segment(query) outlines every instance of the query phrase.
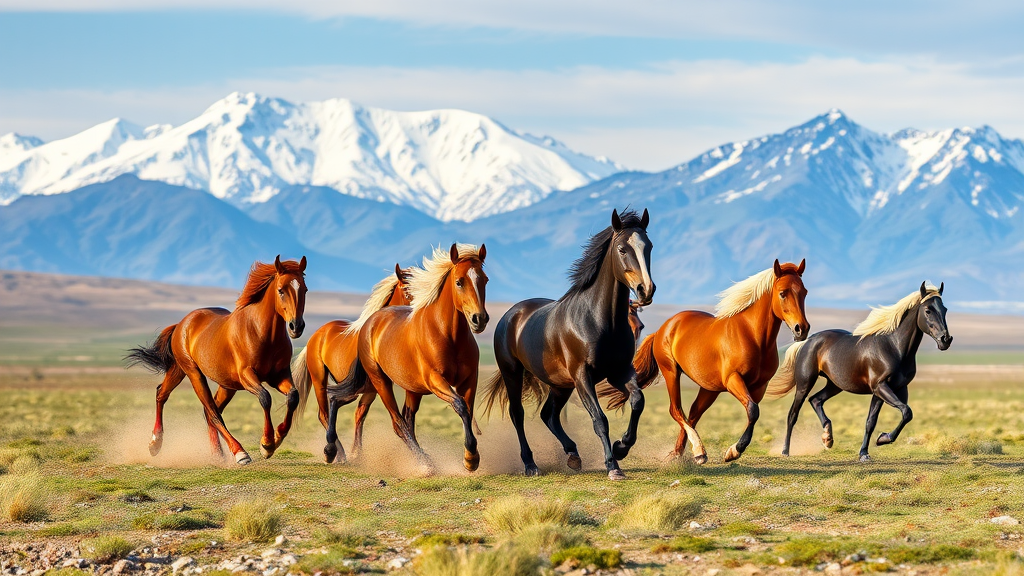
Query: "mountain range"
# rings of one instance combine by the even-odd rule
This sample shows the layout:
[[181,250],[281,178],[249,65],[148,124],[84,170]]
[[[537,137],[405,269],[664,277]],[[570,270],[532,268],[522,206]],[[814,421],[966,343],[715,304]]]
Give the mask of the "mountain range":
[[948,299],[973,308],[1016,309],[1024,273],[1024,214],[1024,142],[1002,137],[991,127],[881,133],[866,129],[835,109],[783,132],[719,146],[660,173],[628,172],[609,160],[576,154],[555,140],[517,133],[486,117],[459,111],[400,113],[362,107],[345,100],[300,104],[235,93],[183,126],[140,128],[114,120],[72,137],[44,144],[30,137],[6,135],[0,141],[0,267],[238,286],[253,258],[309,255],[311,287],[365,291],[396,262],[413,263],[433,245],[459,241],[487,243],[491,298],[557,297],[567,287],[564,273],[588,235],[608,225],[612,207],[648,208],[652,213],[653,275],[661,303],[708,303],[728,284],[768,267],[774,259],[808,261],[809,301],[820,306],[894,302],[927,279],[946,282]]

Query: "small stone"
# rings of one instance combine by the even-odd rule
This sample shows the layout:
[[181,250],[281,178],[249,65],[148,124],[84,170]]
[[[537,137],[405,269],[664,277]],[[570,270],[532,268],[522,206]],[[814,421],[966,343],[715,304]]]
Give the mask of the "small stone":
[[384,479],[381,479],[377,484],[379,488],[384,488],[388,485]]
[[131,562],[131,560],[123,559],[116,562],[111,570],[111,574],[122,574],[131,571],[135,569],[135,563]]
[[1019,520],[1011,516],[1005,515],[991,518],[990,522],[994,524],[1001,525],[1016,525],[1020,524]]
[[669,487],[675,487],[680,485],[681,483],[681,481],[677,479],[678,480],[675,480],[669,484]]
[[41,569],[37,569],[30,572],[30,576],[41,576],[46,573],[46,570]]
[[713,569],[709,569],[706,573],[707,576],[717,576],[721,571],[720,569],[716,568],[711,568]]
[[696,521],[691,521],[688,527],[692,530],[699,530],[703,528],[701,524]]
[[287,538],[282,534],[276,537],[274,542],[276,546],[283,546],[286,542],[287,544]]
[[398,556],[390,561],[387,565],[387,569],[392,570],[397,570],[402,568],[411,561],[403,556]]
[[281,557],[279,561],[282,565],[289,566],[294,564],[298,562],[297,556],[290,554],[286,554]]
[[195,561],[190,557],[185,556],[180,558],[176,560],[171,564],[172,572],[176,573],[187,567],[191,566]]
[[88,566],[88,561],[84,559],[80,558],[74,558],[65,560],[62,564],[62,568],[84,568]]
[[274,548],[265,551],[260,555],[264,559],[280,556],[283,552],[282,550]]
[[836,562],[832,562],[827,564],[824,569],[825,573],[840,573],[842,570],[842,565]]

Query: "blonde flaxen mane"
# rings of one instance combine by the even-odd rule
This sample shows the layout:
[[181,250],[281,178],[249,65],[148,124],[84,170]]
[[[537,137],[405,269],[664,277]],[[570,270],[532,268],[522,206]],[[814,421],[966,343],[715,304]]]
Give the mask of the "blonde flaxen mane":
[[349,326],[344,332],[348,334],[357,334],[362,326],[371,315],[385,306],[390,300],[399,282],[397,275],[394,272],[380,281],[374,286],[370,295],[364,305],[358,318],[353,322]]
[[719,301],[716,305],[714,312],[716,317],[722,318],[734,316],[753,305],[758,299],[771,290],[776,279],[774,268],[769,268],[742,281],[737,282],[719,294]]
[[906,313],[910,310],[924,301],[933,297],[939,296],[939,289],[931,285],[926,285],[927,296],[923,297],[919,289],[903,298],[896,303],[888,306],[873,307],[868,317],[854,328],[853,335],[860,336],[888,334],[896,330]]
[[[432,256],[424,256],[422,268],[413,269],[408,284],[408,293],[411,298],[414,311],[421,309],[433,303],[439,296],[449,273],[456,266],[452,263],[449,251],[439,246],[433,250]],[[469,259],[479,259],[479,247],[471,244],[457,244],[460,260]]]

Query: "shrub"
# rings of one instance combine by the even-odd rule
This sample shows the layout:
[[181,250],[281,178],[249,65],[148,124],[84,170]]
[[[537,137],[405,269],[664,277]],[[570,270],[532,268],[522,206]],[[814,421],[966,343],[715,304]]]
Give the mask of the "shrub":
[[551,561],[552,565],[558,566],[569,560],[575,561],[576,566],[586,567],[593,566],[599,569],[609,569],[618,567],[621,563],[621,553],[617,550],[599,549],[588,546],[577,546],[560,550],[551,556]]
[[661,496],[646,495],[637,498],[630,502],[613,519],[614,524],[621,529],[648,532],[662,533],[675,531],[683,527],[687,521],[697,516],[702,508],[702,503],[692,497],[680,496]]
[[0,483],[0,511],[3,517],[14,522],[27,522],[41,520],[47,517],[47,509],[45,495],[40,477],[33,474],[20,476],[16,475],[7,476]]
[[280,514],[273,509],[273,505],[267,502],[257,501],[237,503],[227,512],[224,522],[225,530],[229,538],[236,541],[255,542],[264,542],[269,541],[279,534],[282,522]]
[[328,548],[327,553],[311,553],[303,556],[301,560],[290,568],[292,572],[299,572],[307,574],[314,574],[321,573],[325,575],[342,574],[352,574],[356,572],[356,566],[353,560],[362,556],[359,552],[346,546],[335,545]]
[[428,533],[415,538],[412,544],[417,547],[424,548],[434,546],[452,546],[474,544],[479,544],[484,542],[485,538],[480,536],[461,534],[435,533]]
[[215,527],[216,525],[208,519],[185,514],[171,514],[157,517],[155,523],[156,528],[162,530],[189,531]]
[[538,553],[544,552],[548,553],[566,548],[581,546],[588,543],[586,537],[578,528],[563,526],[551,523],[529,525],[514,537],[514,543],[525,549]]
[[541,560],[537,555],[514,545],[507,544],[496,549],[481,551],[471,551],[465,548],[455,549],[444,547],[433,547],[416,557],[414,564],[414,573],[418,576],[491,576],[495,575],[510,576],[536,576],[541,566]]
[[674,538],[671,542],[665,543],[661,543],[653,547],[652,551],[657,553],[672,552],[701,553],[705,553],[717,549],[717,545],[712,539],[684,534]]
[[488,525],[495,531],[509,534],[517,534],[529,526],[544,523],[560,525],[568,525],[570,512],[568,503],[558,500],[536,502],[520,497],[512,497],[493,502],[484,513],[484,518]]
[[726,536],[758,536],[768,534],[769,530],[762,526],[753,522],[743,521],[735,521],[724,525],[717,529],[716,533]]
[[126,557],[134,550],[135,546],[131,543],[123,538],[118,536],[102,536],[91,540],[84,541],[81,546],[83,556],[93,561],[98,564],[107,564]]

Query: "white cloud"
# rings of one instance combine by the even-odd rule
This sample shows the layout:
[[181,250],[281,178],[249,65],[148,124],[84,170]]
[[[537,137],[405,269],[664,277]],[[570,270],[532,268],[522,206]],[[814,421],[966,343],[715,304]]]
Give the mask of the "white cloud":
[[639,169],[661,169],[688,159],[706,149],[725,142],[784,130],[832,107],[840,107],[855,120],[875,130],[890,131],[909,126],[928,128],[989,124],[1007,136],[1024,137],[1024,110],[1019,106],[1024,77],[976,75],[967,66],[943,64],[931,59],[865,62],[849,58],[814,58],[798,63],[746,63],[731,61],[670,62],[648,70],[618,70],[588,67],[557,71],[520,71],[346,67],[309,68],[274,71],[269,77],[232,79],[215,85],[132,91],[0,91],[0,133],[14,130],[50,138],[66,135],[117,115],[144,124],[162,122],[181,123],[233,90],[255,91],[300,102],[343,96],[369,105],[395,109],[460,108],[490,115],[518,130],[554,135],[580,151],[608,157]]

